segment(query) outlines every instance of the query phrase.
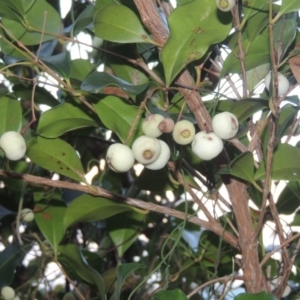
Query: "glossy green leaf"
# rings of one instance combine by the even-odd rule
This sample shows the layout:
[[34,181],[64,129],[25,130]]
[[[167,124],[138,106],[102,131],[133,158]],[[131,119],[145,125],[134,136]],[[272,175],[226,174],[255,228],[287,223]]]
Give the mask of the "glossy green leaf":
[[59,75],[64,78],[69,78],[70,70],[70,57],[68,52],[63,52],[56,55],[48,57],[41,57],[41,59],[48,67]]
[[[107,128],[115,132],[123,143],[125,141],[138,113],[138,108],[133,106],[119,98],[114,96],[108,96],[101,100],[97,103],[93,105],[100,119]],[[134,140],[139,136],[142,135],[141,126],[141,118],[137,124],[135,129],[133,130],[132,135],[127,145],[131,145]]]
[[147,83],[140,85],[135,85],[109,74],[105,72],[94,72],[88,76],[84,81],[81,86],[81,89],[88,92],[95,93],[104,93],[105,89],[105,87],[110,86],[117,86],[121,88],[122,90],[128,94],[136,95],[141,93],[147,88],[148,84],[149,83]]
[[279,14],[285,14],[290,12],[297,11],[300,9],[300,4],[298,0],[283,0],[282,3],[281,8],[280,6]]
[[166,290],[160,291],[154,295],[151,299],[152,300],[188,300],[187,296],[179,289],[174,289],[176,290]]
[[233,299],[235,300],[276,300],[278,299],[274,296],[266,292],[263,292],[255,294],[246,293],[240,294]]
[[243,13],[244,13],[242,22],[244,25],[246,21],[254,15],[258,13],[268,2],[268,0],[249,0],[245,2],[243,2]]
[[134,211],[130,211],[124,213],[120,215],[114,216],[107,220],[107,225],[109,232],[109,234],[116,248],[119,257],[122,257],[124,253],[135,241],[137,237],[140,233],[140,227],[142,226],[142,222],[146,215]]
[[143,264],[139,263],[127,263],[119,266],[117,272],[118,272],[117,279],[117,285],[114,293],[111,298],[111,300],[120,300],[120,295],[122,290],[122,286],[123,286],[126,280],[126,279],[130,274],[131,273],[138,269],[147,267]]
[[286,14],[281,17],[276,23],[273,30],[274,46],[275,51],[279,54],[279,59],[282,59],[286,52],[289,48],[291,44],[294,40],[296,36],[297,30],[297,28],[298,12],[294,12],[292,13]]
[[19,132],[21,130],[22,126],[22,110],[20,101],[8,96],[4,96],[0,98],[0,136],[4,133],[8,131],[15,131]]
[[230,111],[238,118],[239,122],[245,121],[247,118],[251,117],[255,113],[268,107],[268,100],[260,99],[256,99],[252,98],[254,99],[243,99],[234,103],[234,104]]
[[217,9],[215,1],[207,0],[197,0],[182,6],[177,7],[171,14],[168,19],[170,30],[170,36],[162,51],[162,61],[165,73],[166,84],[169,85],[174,78],[187,64],[204,56],[210,46],[219,42],[220,42],[226,38],[231,28],[231,14],[225,13]]
[[[27,45],[35,45],[41,43],[41,37],[43,42],[54,39],[55,35],[59,35],[62,29],[60,16],[56,10],[49,4],[45,0],[33,1],[33,3],[23,16],[23,20],[22,23],[17,21],[3,18],[2,21],[5,28],[9,30],[17,40]],[[45,33],[42,35],[43,28]]]
[[269,20],[269,17],[268,10],[263,10],[259,11],[247,21],[247,26],[245,29],[248,40],[251,42],[265,29],[268,24]]
[[64,141],[60,139],[46,139],[41,137],[37,137],[32,139],[27,146],[27,155],[31,160],[34,163],[45,169],[64,175],[77,181],[81,181],[85,182],[84,173],[83,167],[77,154],[74,148]]
[[144,29],[138,18],[135,13],[125,6],[112,4],[105,6],[98,11],[95,15],[94,22],[95,31],[95,35],[105,40],[120,43],[153,43],[153,42]]
[[12,282],[15,275],[15,271],[16,267],[20,265],[20,264],[31,247],[31,245],[26,244],[28,245],[21,246],[12,244],[7,246],[4,250],[0,252],[0,289],[4,286],[9,286]]
[[[296,158],[300,157],[300,149],[296,147],[286,144],[279,144],[273,155],[272,179],[277,180],[281,180],[300,181],[300,160]],[[255,180],[259,180],[264,178],[265,174],[265,169],[262,162],[255,174]]]
[[82,11],[74,23],[73,30],[73,34],[75,35],[84,29],[92,25],[95,12],[95,8],[94,5],[90,4]]
[[297,181],[289,181],[286,186],[281,193],[276,203],[276,205],[277,209],[280,214],[290,214],[294,213],[296,209],[300,206],[300,183]]
[[65,233],[64,225],[63,221],[66,210],[66,204],[62,201],[57,200],[53,200],[48,204],[39,203],[35,205],[34,210],[35,216],[35,220],[39,228],[42,233],[47,239],[51,245],[55,253],[57,253],[57,249]]
[[292,124],[299,110],[299,107],[293,105],[287,104],[282,107],[279,122],[279,127],[277,133],[278,137],[280,137],[280,138],[289,133],[291,124]]
[[97,122],[83,110],[69,103],[64,103],[47,111],[42,114],[37,128],[37,132],[42,136],[48,138],[54,138],[58,137],[67,132],[73,130],[86,127],[96,127],[100,125]]
[[93,64],[88,60],[82,59],[75,59],[70,62],[70,78],[73,78],[78,80],[82,82],[95,68]]
[[[14,1],[0,0],[0,16],[3,18],[17,21],[21,21],[22,20],[23,8],[22,4],[20,0]],[[15,6],[13,2],[17,3],[16,4]]]
[[105,291],[105,286],[102,278],[99,273],[88,264],[82,254],[76,246],[72,244],[66,244],[68,245],[59,246],[58,249],[59,253],[58,260],[62,265],[68,274],[69,272],[74,275],[78,278],[83,280],[88,283],[96,286],[102,300],[106,300]]
[[270,68],[270,64],[269,63],[265,63],[250,70],[246,72],[247,80],[247,86],[248,90],[252,92],[255,88],[265,77],[269,72]]
[[[47,105],[51,107],[58,105],[59,103],[57,99],[53,97],[53,95],[48,91],[41,87],[37,86],[35,90],[34,97],[34,103],[37,104],[43,104]],[[25,86],[22,84],[17,84],[13,86],[13,91],[15,96],[18,98],[26,100],[31,99],[32,95],[32,87],[30,86]]]
[[131,210],[131,207],[125,204],[120,203],[101,197],[95,197],[87,194],[83,194],[71,202],[67,209],[64,219],[65,229],[72,225],[79,222],[89,222],[101,220],[126,211]]
[[[245,67],[247,71],[263,64],[270,63],[269,40],[268,36],[260,35],[259,34],[249,46],[245,60]],[[228,73],[240,73],[241,71],[240,60],[236,56],[235,52],[231,52],[225,60],[223,67],[222,72],[221,72],[223,76]],[[250,43],[245,38],[244,40],[244,44]]]

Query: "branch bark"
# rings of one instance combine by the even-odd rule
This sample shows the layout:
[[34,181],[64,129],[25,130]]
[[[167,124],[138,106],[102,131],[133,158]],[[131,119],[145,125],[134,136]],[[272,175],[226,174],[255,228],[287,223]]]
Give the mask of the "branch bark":
[[110,192],[106,190],[99,187],[93,186],[85,186],[77,183],[73,183],[64,181],[54,180],[49,179],[32,175],[16,173],[14,172],[8,172],[0,169],[0,178],[4,178],[13,179],[40,185],[66,189],[75,190],[95,196],[103,197],[111,200],[127,204],[134,207],[158,213],[169,215],[183,220],[187,219],[187,221],[194,224],[207,229],[215,233],[219,236],[222,236],[224,240],[233,246],[233,247],[238,248],[238,241],[234,235],[226,231],[224,232],[223,228],[204,220],[202,220],[197,217],[191,215],[187,215],[183,212],[170,208],[163,206],[158,205],[150,202],[145,202],[134,198],[124,197],[118,194]]
[[[234,178],[226,176],[224,182],[230,197],[239,232],[239,236],[238,240],[243,258],[244,283],[248,292],[256,293],[261,291],[268,290],[267,282],[259,265],[259,261],[257,243],[255,232],[248,207],[248,196],[245,184],[238,181]],[[166,41],[169,33],[160,17],[155,1],[134,0],[135,5],[139,11],[142,21],[152,35],[152,38],[157,42],[163,46]],[[195,115],[198,125],[201,130],[211,131],[211,119],[204,105],[200,94],[196,91],[189,91],[183,88],[183,95],[190,109]],[[186,69],[178,77],[177,82],[183,86],[195,86],[194,80]],[[222,164],[229,164],[224,155]]]

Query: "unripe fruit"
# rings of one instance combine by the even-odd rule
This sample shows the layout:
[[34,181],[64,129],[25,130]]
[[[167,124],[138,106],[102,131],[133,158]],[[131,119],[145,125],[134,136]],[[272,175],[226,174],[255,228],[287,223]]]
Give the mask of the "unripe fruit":
[[161,148],[161,150],[159,155],[157,159],[153,162],[149,164],[144,165],[147,169],[156,170],[162,169],[167,163],[170,157],[170,149],[168,145],[164,141],[160,140],[159,141]]
[[192,150],[200,159],[205,160],[210,160],[214,158],[220,154],[222,152],[223,148],[223,143],[221,139],[214,133],[212,132],[208,133],[204,131],[201,131],[195,135],[195,137],[192,143]]
[[174,127],[174,121],[170,118],[165,118],[159,125],[158,127],[161,132],[165,133],[169,133],[173,131]]
[[132,147],[133,154],[136,160],[141,163],[144,164],[148,164],[154,162],[158,157],[160,153],[161,149],[160,143],[158,139],[149,137],[144,135],[136,139],[133,144]]
[[14,289],[8,286],[6,286],[1,289],[1,296],[2,296],[4,300],[13,300],[14,296],[15,298],[15,293]]
[[32,210],[28,208],[24,208],[23,210],[22,208],[21,215],[21,219],[26,222],[32,222],[34,219],[34,214]]
[[158,114],[151,114],[143,121],[142,126],[142,130],[145,135],[149,137],[155,138],[160,136],[163,132],[159,129],[159,125],[164,119],[164,117],[162,115]]
[[[279,72],[277,73],[278,81],[278,96],[280,96],[285,95],[289,88],[289,82],[287,78],[282,74]],[[271,82],[271,72],[270,72],[266,75],[265,80],[265,84],[266,88],[269,92],[270,88]]]
[[177,144],[184,145],[191,143],[193,141],[195,134],[195,129],[194,124],[189,121],[185,120],[181,120],[175,124],[173,131],[173,138]]
[[217,7],[222,11],[227,12],[231,10],[235,5],[235,0],[216,0]]
[[119,143],[115,143],[115,144],[110,145],[107,151],[106,155],[106,159],[107,163],[110,168],[111,169],[116,172],[126,172],[132,168],[134,164],[135,159],[132,151],[129,147],[123,144]]
[[238,130],[239,126],[239,124],[237,118],[232,113],[228,112],[224,112],[217,114],[213,117],[212,122],[212,127],[215,134],[220,138],[225,140],[233,138],[236,134]]
[[20,159],[25,155],[26,151],[26,144],[24,139],[22,135],[17,132],[13,131],[8,131],[1,136],[0,141],[0,147],[5,153],[6,157],[10,160],[15,161]]
[[13,300],[21,300],[19,296],[18,295],[14,297]]

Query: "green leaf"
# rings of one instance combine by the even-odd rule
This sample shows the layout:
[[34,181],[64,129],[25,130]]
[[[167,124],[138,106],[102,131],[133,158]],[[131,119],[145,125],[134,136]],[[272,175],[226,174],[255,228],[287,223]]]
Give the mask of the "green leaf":
[[88,5],[80,14],[74,23],[73,28],[73,35],[75,35],[84,29],[90,26],[93,22],[93,18],[95,13],[95,9],[93,5]]
[[105,286],[102,278],[99,273],[88,264],[84,258],[82,254],[76,246],[72,244],[66,244],[68,245],[59,246],[58,249],[59,253],[58,260],[62,265],[68,274],[69,272],[79,278],[90,284],[92,284],[96,286],[102,300],[106,300],[105,293]]
[[70,70],[70,57],[68,52],[63,52],[56,55],[48,57],[41,57],[41,60],[51,69],[59,75],[64,78],[69,78]]
[[[258,13],[268,2],[268,0],[248,0],[247,2],[243,2],[243,13],[244,13],[242,22],[244,25],[246,21],[254,15]],[[247,3],[246,5],[244,4]]]
[[[60,17],[57,11],[49,4],[45,0],[33,1],[33,3],[27,12],[25,9],[22,22],[18,22],[14,20],[8,19],[3,18],[2,21],[5,28],[19,41],[27,45],[34,45],[47,41],[51,40],[61,33],[62,26]],[[43,29],[45,33],[42,35]]]
[[251,42],[265,29],[268,24],[269,20],[269,18],[268,9],[264,10],[261,10],[259,11],[247,21],[247,26],[245,29],[248,40]]
[[[250,91],[254,91],[254,90],[258,83],[260,83],[265,77],[268,73],[270,69],[270,65],[271,64],[267,63],[256,67],[246,72],[247,80],[247,87],[249,90]],[[250,100],[255,100],[253,99],[252,99]]]
[[60,139],[46,139],[41,137],[37,137],[32,139],[27,146],[27,155],[31,160],[34,163],[48,170],[64,175],[77,181],[81,181],[85,182],[84,171],[82,165],[78,156],[74,148],[64,141]]
[[81,89],[88,92],[95,93],[102,93],[105,91],[105,87],[108,86],[117,86],[121,88],[122,90],[128,94],[137,95],[141,93],[147,88],[148,84],[149,83],[147,83],[140,85],[135,85],[125,81],[119,78],[109,74],[105,72],[93,72],[85,79],[81,86]]
[[286,186],[281,193],[276,204],[277,209],[280,214],[290,214],[294,213],[296,209],[300,206],[300,183],[297,181],[289,181]]
[[[125,141],[138,113],[138,108],[131,105],[119,98],[114,96],[108,96],[101,100],[97,103],[93,105],[100,119],[105,126],[109,129],[115,132],[123,143]],[[137,124],[127,145],[131,145],[135,139],[139,136],[143,134],[141,130],[141,124],[142,120],[140,119]]]
[[93,64],[90,61],[82,59],[74,59],[76,60],[71,60],[70,65],[70,78],[76,79],[82,82],[95,68]]
[[279,11],[279,14],[285,14],[290,12],[297,11],[300,9],[300,5],[299,0],[283,0]]
[[65,203],[61,200],[61,201],[57,200],[53,200],[48,204],[39,203],[35,205],[34,210],[35,216],[35,220],[40,230],[47,239],[51,245],[55,253],[57,253],[57,249],[65,233],[64,222],[63,224],[64,216],[66,211],[66,207]]
[[121,5],[113,5],[115,4],[105,6],[96,13],[94,19],[95,35],[105,40],[120,43],[154,43],[152,39],[148,36],[138,18],[135,13],[125,6]]
[[254,99],[243,99],[234,103],[234,104],[230,111],[232,113],[238,118],[239,122],[240,122],[244,121],[255,113],[268,107],[268,100],[260,99],[256,99],[252,98]]
[[64,103],[45,112],[41,115],[37,129],[37,131],[41,136],[49,138],[54,138],[58,137],[67,132],[73,130],[80,128],[89,127],[96,127],[100,125],[83,110],[69,103]]
[[[37,104],[43,104],[47,105],[51,107],[55,106],[59,104],[58,100],[52,96],[50,92],[41,87],[37,86],[35,90],[34,97],[34,103]],[[18,98],[26,100],[27,99],[31,99],[32,95],[32,86],[25,86],[22,84],[17,84],[13,86],[13,91],[15,96]]]
[[196,0],[192,2],[178,7],[171,13],[168,19],[170,30],[170,36],[162,51],[162,62],[164,67],[166,83],[168,87],[174,78],[188,63],[199,59],[204,56],[211,45],[220,42],[226,38],[231,28],[231,14],[225,13],[217,9],[215,1],[207,0]]
[[152,300],[188,300],[187,296],[179,289],[174,289],[176,290],[166,290],[160,291],[154,295],[151,299]]
[[298,12],[294,12],[292,13],[286,14],[281,17],[276,23],[274,26],[273,32],[274,44],[274,48],[279,57],[279,59],[282,59],[284,55],[294,40],[296,36],[297,30],[297,26]]
[[21,21],[23,12],[18,11],[20,10],[24,9],[20,0],[14,1],[16,4],[15,6],[12,1],[2,0],[0,2],[0,16],[3,18],[17,21]]
[[4,133],[8,131],[15,131],[19,132],[21,130],[22,126],[22,110],[20,101],[17,100],[9,96],[4,96],[0,98],[0,136]]
[[125,204],[120,203],[101,197],[96,197],[86,194],[85,194],[78,197],[74,200],[70,204],[67,209],[64,219],[65,229],[72,225],[79,222],[90,222],[105,219],[117,214],[121,213],[125,211],[131,210],[131,207]]
[[240,294],[233,299],[235,300],[276,300],[278,299],[274,296],[266,292],[263,292],[254,294],[246,293]]
[[254,163],[253,154],[250,152],[244,152],[230,163],[230,170],[232,175],[240,178],[252,183],[254,182]]
[[[272,179],[277,180],[281,180],[300,181],[300,160],[295,158],[300,157],[300,149],[296,147],[286,144],[279,144],[273,155]],[[255,174],[255,180],[260,180],[264,178],[265,174],[265,169],[263,163],[261,163],[258,169]]]
[[142,226],[142,222],[146,215],[134,211],[130,211],[124,213],[120,215],[114,216],[107,220],[107,227],[109,231],[109,234],[117,250],[119,257],[122,257],[124,253],[135,241],[137,237],[140,233],[140,227]]
[[[247,54],[245,60],[245,67],[248,71],[263,64],[270,63],[269,39],[267,36],[262,35],[258,35],[250,45],[248,40],[244,36],[244,43],[245,45],[249,44],[248,49]],[[234,50],[227,57],[224,63],[221,74],[223,76],[228,73],[240,73],[241,71],[240,61],[237,57]]]
[[13,245],[12,244],[7,246],[4,250],[0,252],[0,289],[4,286],[9,286],[12,282],[15,275],[15,271],[16,267],[20,265],[20,264],[31,247],[33,245],[23,245],[25,246]]
[[126,280],[126,279],[130,274],[131,273],[138,269],[147,267],[143,264],[139,263],[126,263],[128,264],[123,264],[119,266],[117,272],[118,272],[117,281],[117,285],[114,293],[111,297],[111,300],[120,300],[120,295],[122,290],[122,286],[123,286]]

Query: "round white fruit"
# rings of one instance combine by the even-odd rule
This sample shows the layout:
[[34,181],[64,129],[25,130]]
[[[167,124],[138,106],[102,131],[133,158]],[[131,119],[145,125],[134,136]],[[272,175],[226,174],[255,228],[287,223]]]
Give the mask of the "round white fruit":
[[163,132],[159,129],[159,125],[164,119],[164,117],[162,115],[158,114],[151,114],[143,121],[142,126],[142,130],[145,135],[149,137],[155,138],[160,136]]
[[216,0],[217,7],[222,11],[227,12],[231,10],[235,5],[235,0]]
[[195,134],[195,128],[193,124],[189,121],[185,120],[181,120],[175,124],[173,131],[173,138],[175,142],[181,145],[186,145],[192,142],[194,138]]
[[221,139],[214,133],[212,132],[208,133],[204,131],[201,131],[195,135],[195,137],[192,143],[192,150],[200,159],[205,160],[210,160],[214,158],[220,154],[222,152],[223,148],[223,143]]
[[110,145],[107,151],[106,156],[106,160],[108,164],[108,165],[113,171],[118,172],[126,172],[132,168],[134,164],[135,159],[132,150],[127,146],[123,144],[119,143],[115,143],[115,144]]
[[159,141],[161,148],[161,150],[159,155],[157,159],[153,162],[145,165],[145,166],[147,169],[156,170],[162,169],[167,163],[170,158],[170,154],[171,154],[169,146],[164,141],[160,140]]
[[144,164],[148,164],[154,162],[158,157],[160,153],[161,149],[160,143],[158,139],[149,137],[144,135],[136,139],[133,144],[132,147],[133,154],[136,160],[141,163]]
[[23,210],[22,208],[21,215],[21,219],[26,222],[32,222],[34,219],[34,214],[32,210],[28,208],[24,208]]
[[26,151],[26,145],[25,141],[23,137],[20,133],[13,131],[8,131],[1,136],[0,141],[0,147],[5,153],[6,157],[10,160],[15,161],[20,159],[25,155]]
[[225,140],[233,138],[236,134],[238,130],[239,126],[238,120],[237,120],[236,116],[229,112],[224,112],[217,114],[213,117],[212,122],[212,127],[215,134],[220,138]]
[[15,293],[14,289],[8,286],[6,286],[1,289],[1,296],[2,296],[4,300],[13,300],[14,296],[15,298]]
[[[282,95],[286,94],[289,88],[289,82],[287,78],[282,74],[279,72],[277,73],[278,81],[278,96],[282,96]],[[270,89],[271,83],[271,72],[270,72],[266,75],[265,80],[265,85],[267,90],[269,91]]]

